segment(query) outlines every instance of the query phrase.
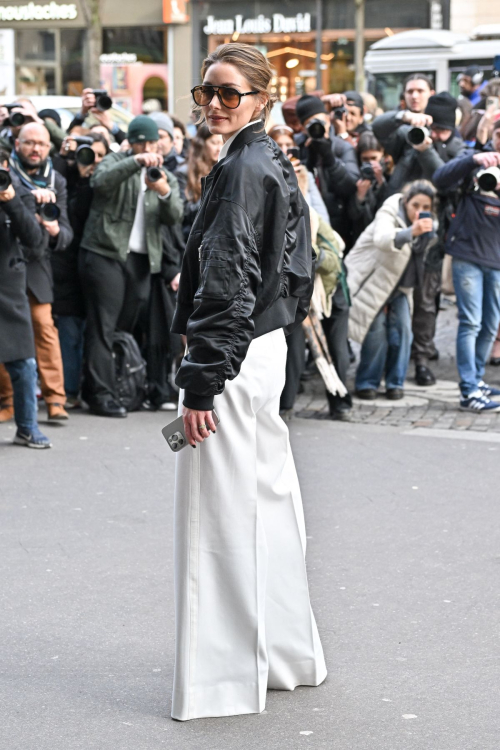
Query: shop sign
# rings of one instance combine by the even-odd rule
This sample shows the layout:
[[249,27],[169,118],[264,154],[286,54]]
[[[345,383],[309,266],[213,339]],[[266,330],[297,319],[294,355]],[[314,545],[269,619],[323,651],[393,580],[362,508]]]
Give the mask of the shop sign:
[[244,19],[243,15],[236,15],[234,19],[217,19],[213,16],[208,16],[206,24],[203,29],[205,35],[218,35],[227,36],[235,33],[240,34],[292,33],[301,32],[311,32],[311,13],[299,13],[295,16],[291,17],[287,17],[277,12],[270,18],[260,14],[255,18]]
[[105,53],[101,54],[99,59],[101,64],[106,64],[117,65],[137,63],[137,54],[133,53],[118,53],[114,52],[112,53]]
[[53,1],[47,4],[35,4],[33,1],[23,5],[10,5],[8,6],[0,5],[0,21],[44,21],[67,20],[72,20],[76,19],[78,15],[77,6],[74,4],[60,4]]
[[186,0],[163,0],[163,22],[166,24],[174,24],[178,23],[182,24],[188,22],[188,17],[186,9]]

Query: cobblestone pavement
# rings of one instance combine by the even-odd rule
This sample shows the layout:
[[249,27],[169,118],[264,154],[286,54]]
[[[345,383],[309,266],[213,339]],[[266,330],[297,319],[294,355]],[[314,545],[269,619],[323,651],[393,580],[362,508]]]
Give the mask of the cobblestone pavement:
[[[418,387],[413,379],[413,366],[411,362],[408,372],[409,377],[405,385],[405,398],[396,402],[385,399],[381,388],[381,395],[374,401],[363,401],[354,397],[353,409],[349,418],[350,422],[414,428],[429,428],[445,430],[471,430],[481,432],[492,431],[500,433],[500,414],[473,414],[459,411],[458,406],[459,397],[458,378],[455,361],[455,344],[457,324],[456,306],[439,313],[436,337],[436,345],[440,354],[439,361],[430,364],[437,378],[436,385],[429,387]],[[304,392],[298,396],[295,406],[295,416],[308,419],[330,419],[323,384],[319,376],[315,376],[304,384]],[[485,379],[490,384],[500,386],[500,368],[488,366]],[[353,390],[356,362],[350,369],[348,383],[349,390]],[[358,346],[355,353],[359,352]]]

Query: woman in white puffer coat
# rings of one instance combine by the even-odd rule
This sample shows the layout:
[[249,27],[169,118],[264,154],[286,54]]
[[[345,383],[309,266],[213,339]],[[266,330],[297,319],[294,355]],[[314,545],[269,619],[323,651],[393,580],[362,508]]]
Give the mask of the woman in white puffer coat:
[[436,242],[433,217],[435,190],[429,181],[419,180],[408,184],[404,191],[388,198],[377,213],[373,222],[368,226],[346,258],[349,288],[352,302],[349,325],[349,337],[362,344],[361,358],[356,375],[356,396],[368,400],[375,399],[384,374],[387,398],[394,400],[404,396],[403,387],[409,362],[412,338],[411,323],[411,296],[413,288],[422,282],[425,256],[431,244]]

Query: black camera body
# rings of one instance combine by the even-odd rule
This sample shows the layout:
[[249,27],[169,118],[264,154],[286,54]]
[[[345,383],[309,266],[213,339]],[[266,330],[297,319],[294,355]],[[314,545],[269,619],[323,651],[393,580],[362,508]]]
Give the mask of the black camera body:
[[342,106],[334,108],[333,110],[333,114],[335,119],[342,120],[347,111],[346,107],[343,104]]
[[373,167],[368,163],[363,163],[360,167],[360,174],[362,180],[368,180],[374,183],[375,179],[375,173]]
[[314,140],[319,140],[325,138],[326,129],[324,123],[320,120],[315,118],[310,121],[306,127],[306,129],[310,137]]
[[0,168],[0,192],[7,190],[12,183],[12,179],[9,170],[4,168]]
[[164,171],[158,167],[152,166],[148,168],[146,172],[147,178],[150,182],[154,183],[162,179],[165,175]]
[[37,212],[43,220],[49,222],[58,220],[60,216],[60,210],[58,206],[52,202],[47,203],[39,204],[37,206]]
[[112,100],[105,89],[99,89],[92,92],[94,94],[96,102],[95,104],[96,108],[103,112],[109,110],[112,106]]

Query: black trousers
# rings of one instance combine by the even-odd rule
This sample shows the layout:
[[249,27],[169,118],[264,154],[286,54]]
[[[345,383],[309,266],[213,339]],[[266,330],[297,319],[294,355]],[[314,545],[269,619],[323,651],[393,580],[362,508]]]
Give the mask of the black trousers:
[[84,349],[84,359],[82,396],[89,403],[102,403],[110,398],[117,400],[115,385],[115,374],[112,350],[113,335],[117,329],[131,333],[134,329],[142,308],[147,303],[150,289],[150,275],[149,258],[147,254],[129,253],[126,263],[103,256],[91,251],[83,250],[80,259],[80,273],[85,300],[87,316]]
[[[322,323],[329,350],[334,366],[341,381],[346,385],[348,369],[350,364],[348,344],[348,331],[349,307],[342,289],[339,283],[333,297],[332,312],[330,318],[323,318]],[[337,395],[333,395],[327,392],[327,396],[330,407],[330,411],[334,411],[336,407],[341,403],[346,403],[351,405],[352,400],[349,394],[343,397]]]
[[305,337],[302,325],[298,325],[286,339],[288,349],[286,365],[286,379],[284,388],[281,395],[280,406],[280,410],[288,410],[293,408],[295,399],[299,390],[300,378],[304,369],[305,359]]
[[414,306],[412,324],[413,337],[412,354],[416,365],[427,365],[428,359],[434,355],[436,350],[434,340],[438,310],[438,298],[441,288],[441,271],[429,271],[425,270],[422,286],[413,288],[413,300]]

